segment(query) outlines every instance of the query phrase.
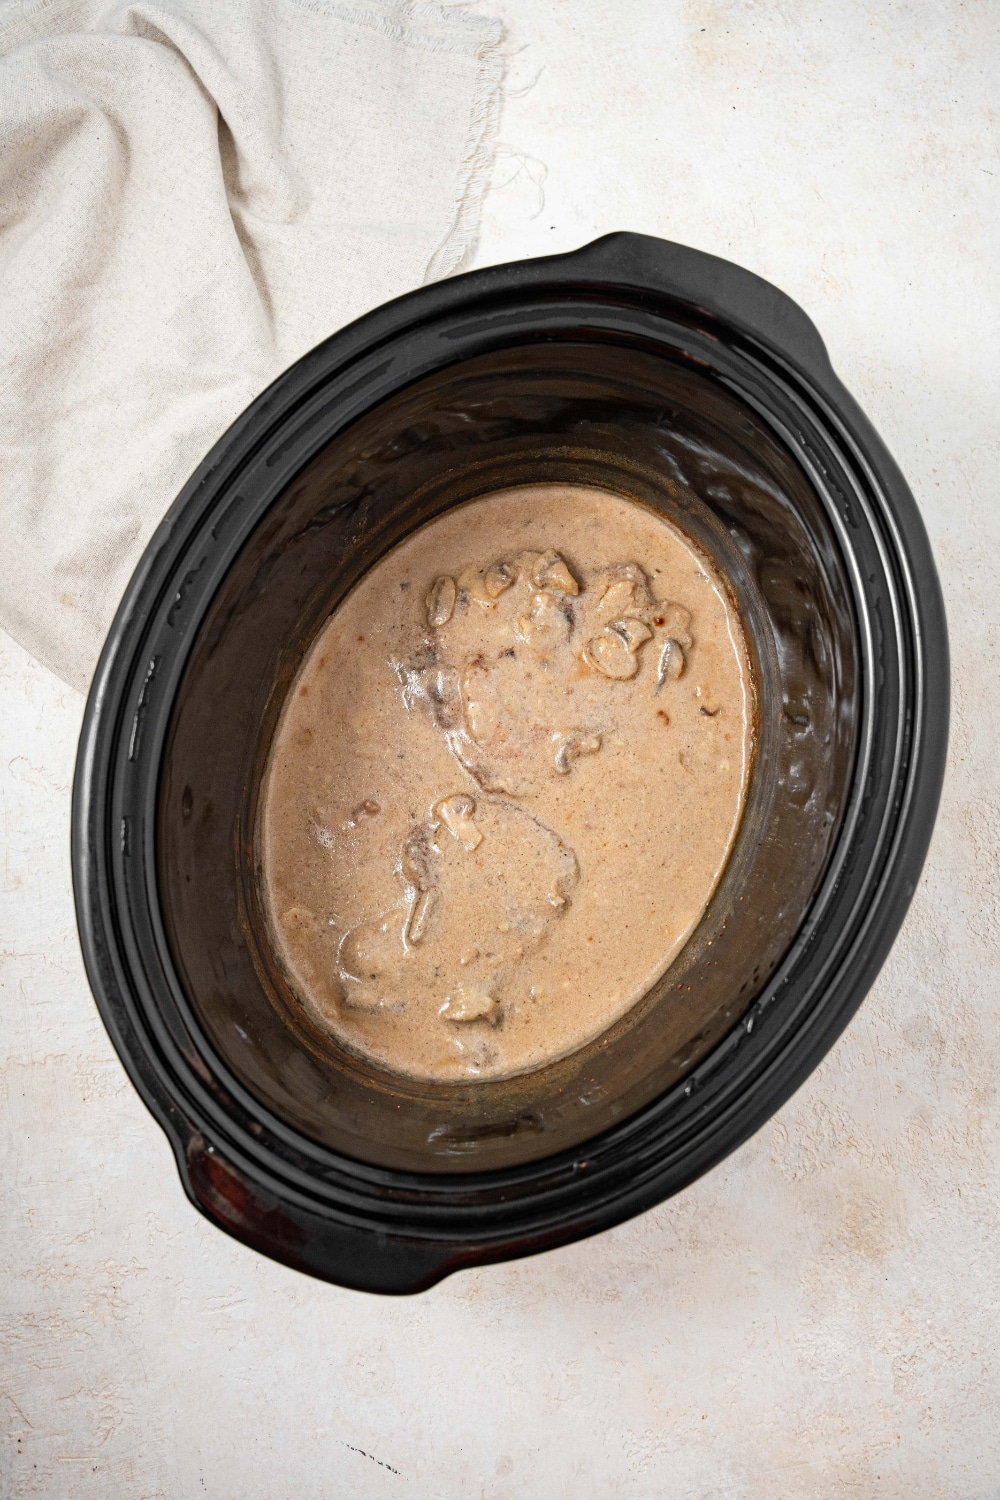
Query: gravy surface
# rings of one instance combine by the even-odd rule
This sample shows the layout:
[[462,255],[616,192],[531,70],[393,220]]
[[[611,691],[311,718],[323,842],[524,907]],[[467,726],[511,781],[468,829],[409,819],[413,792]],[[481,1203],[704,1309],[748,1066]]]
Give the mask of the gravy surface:
[[497,492],[452,509],[405,539],[358,583],[318,634],[288,695],[273,742],[262,792],[259,841],[264,897],[273,940],[296,996],[313,1018],[352,1050],[406,1076],[441,1080],[502,1077],[531,1069],[574,1050],[605,1030],[643,995],[679,952],[701,917],[728,858],[742,812],[752,748],[754,689],[738,611],[710,561],[688,538],[652,510],[598,488],[550,484]]

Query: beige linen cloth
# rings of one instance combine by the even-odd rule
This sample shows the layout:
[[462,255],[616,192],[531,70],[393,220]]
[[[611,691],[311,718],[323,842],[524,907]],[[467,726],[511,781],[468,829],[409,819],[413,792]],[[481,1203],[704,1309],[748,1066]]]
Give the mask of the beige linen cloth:
[[284,367],[337,328],[382,300],[457,269],[470,250],[490,169],[502,74],[499,23],[462,7],[373,0],[15,0],[0,0],[0,625],[64,679],[85,689],[118,601],[148,537],[189,474],[229,423]]

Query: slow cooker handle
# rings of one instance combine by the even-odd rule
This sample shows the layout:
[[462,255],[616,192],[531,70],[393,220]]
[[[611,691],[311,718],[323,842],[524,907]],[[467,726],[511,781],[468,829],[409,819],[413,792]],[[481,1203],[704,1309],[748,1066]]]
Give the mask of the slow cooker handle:
[[776,287],[741,266],[702,251],[651,236],[629,232],[615,232],[558,259],[572,268],[576,278],[582,273],[589,279],[664,295],[692,307],[723,324],[732,325],[791,361],[822,385],[834,377],[826,347],[815,325],[798,304]]
[[200,1131],[190,1128],[186,1141],[180,1139],[174,1120],[170,1135],[185,1191],[196,1208],[215,1225],[253,1249],[296,1270],[355,1290],[390,1295],[410,1294],[424,1290],[461,1265],[476,1261],[457,1246],[406,1240],[399,1236],[379,1236],[372,1228],[348,1222],[342,1215],[326,1212],[302,1199],[292,1201],[278,1196],[250,1170],[207,1141]]

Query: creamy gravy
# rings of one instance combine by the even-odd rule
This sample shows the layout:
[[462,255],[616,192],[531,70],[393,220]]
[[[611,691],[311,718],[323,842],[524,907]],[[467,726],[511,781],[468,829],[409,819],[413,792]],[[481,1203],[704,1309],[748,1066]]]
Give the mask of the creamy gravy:
[[728,858],[742,810],[752,750],[754,688],[736,607],[708,559],[682,533],[648,508],[599,489],[554,484],[498,492],[451,510],[407,538],[370,571],[337,609],[312,645],[284,706],[269,760],[262,796],[260,848],[265,899],[275,946],[301,1004],[346,1046],[403,1075],[438,1080],[502,1077],[552,1061],[600,1034],[640,998],[679,952],[703,913]]

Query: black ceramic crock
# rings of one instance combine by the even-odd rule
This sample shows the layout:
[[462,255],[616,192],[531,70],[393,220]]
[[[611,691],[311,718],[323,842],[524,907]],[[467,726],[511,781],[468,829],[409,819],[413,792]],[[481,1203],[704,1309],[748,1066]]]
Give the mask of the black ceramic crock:
[[[656,239],[618,233],[568,255],[485,269],[418,291],[364,317],[298,361],[244,413],[196,471],[151,541],[116,616],[88,701],[74,787],[73,864],[79,926],[87,970],[106,1026],[133,1082],[171,1140],[188,1197],[218,1226],[275,1259],[345,1286],[383,1292],[416,1292],[459,1267],[527,1254],[597,1232],[675,1193],[745,1140],[798,1086],[848,1023],[890,948],[916,884],[936,812],[947,740],[948,678],[945,618],[928,541],[906,483],[865,417],[832,372],[821,338],[803,312],[777,289],[731,263]],[[655,988],[607,1034],[566,1060],[501,1083],[430,1085],[383,1073],[309,1026],[270,949],[258,897],[256,823],[259,777],[281,703],[314,634],[358,577],[417,525],[482,492],[553,480],[599,484],[667,514],[713,556],[740,601],[758,681],[757,751],[746,812],[727,870],[697,932]]]

